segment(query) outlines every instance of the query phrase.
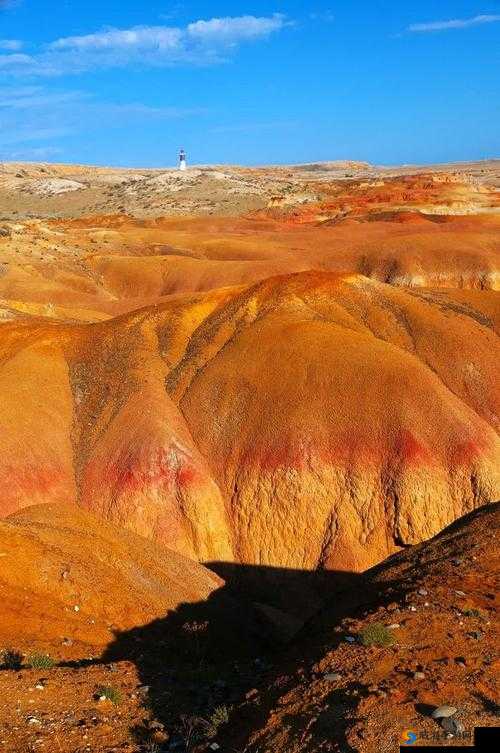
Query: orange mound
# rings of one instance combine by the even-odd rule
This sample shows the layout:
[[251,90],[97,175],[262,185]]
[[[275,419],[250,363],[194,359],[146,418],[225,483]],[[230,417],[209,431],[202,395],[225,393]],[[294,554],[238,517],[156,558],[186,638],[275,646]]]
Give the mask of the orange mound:
[[77,325],[23,321],[2,324],[0,471],[3,515],[35,502],[71,501],[187,555],[206,561],[236,561],[301,568],[364,569],[401,546],[428,538],[458,516],[500,495],[498,419],[500,398],[497,376],[499,349],[495,325],[498,295],[404,290],[358,276],[339,277],[323,271],[271,278],[253,285],[180,298],[99,324]]
[[65,505],[41,505],[29,508],[0,522],[0,589],[2,596],[2,619],[0,623],[0,645],[30,650],[37,646],[50,646],[50,652],[81,655],[83,644],[100,648],[113,640],[115,633],[163,616],[181,603],[204,600],[222,585],[221,579],[200,565],[127,531],[118,529],[75,506]]

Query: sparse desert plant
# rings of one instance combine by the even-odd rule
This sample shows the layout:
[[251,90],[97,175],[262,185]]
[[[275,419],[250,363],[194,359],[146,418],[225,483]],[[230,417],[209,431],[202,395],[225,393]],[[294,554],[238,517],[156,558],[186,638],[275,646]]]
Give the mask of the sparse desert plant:
[[187,753],[191,753],[192,747],[204,737],[206,732],[206,720],[195,716],[182,715],[180,721],[179,732],[183,739]]
[[215,708],[208,719],[207,735],[213,737],[217,735],[219,728],[223,725],[228,723],[231,710],[232,709],[224,705]]
[[50,655],[37,652],[33,652],[28,656],[27,661],[28,666],[34,669],[51,669],[55,666],[56,662]]
[[478,608],[467,608],[462,611],[462,614],[467,617],[486,618],[486,615],[484,611]]
[[114,704],[118,704],[122,701],[122,696],[120,690],[113,686],[99,686],[96,691],[96,695],[101,699],[109,700]]
[[360,631],[359,636],[360,642],[365,646],[371,646],[373,645],[385,647],[392,645],[394,642],[394,637],[391,631],[381,623],[374,623],[365,627]]
[[160,753],[160,747],[158,743],[153,741],[149,741],[145,743],[144,752],[145,753]]
[[0,667],[4,669],[17,670],[21,669],[23,661],[22,654],[18,651],[12,648],[8,648],[0,651]]
[[190,636],[192,640],[192,651],[199,661],[199,665],[201,665],[208,649],[208,632],[209,622],[207,621],[199,622],[193,621],[184,623],[182,627],[186,634]]

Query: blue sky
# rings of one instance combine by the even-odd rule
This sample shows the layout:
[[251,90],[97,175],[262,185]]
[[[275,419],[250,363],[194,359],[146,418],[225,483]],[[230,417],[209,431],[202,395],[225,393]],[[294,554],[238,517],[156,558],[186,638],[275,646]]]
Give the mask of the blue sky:
[[379,164],[416,163],[500,157],[500,2],[455,0],[390,2],[383,0],[288,2],[262,0],[206,2],[149,0],[0,0],[0,159],[57,161],[130,166],[173,165],[179,147],[185,147],[190,163],[279,163],[337,159],[360,159]]

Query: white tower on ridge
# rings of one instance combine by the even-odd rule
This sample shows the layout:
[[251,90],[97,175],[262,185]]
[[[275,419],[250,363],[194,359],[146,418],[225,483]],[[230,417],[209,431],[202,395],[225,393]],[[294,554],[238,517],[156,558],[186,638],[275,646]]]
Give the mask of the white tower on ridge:
[[181,149],[179,155],[179,169],[184,172],[187,168],[186,161],[186,154],[184,150],[185,149]]

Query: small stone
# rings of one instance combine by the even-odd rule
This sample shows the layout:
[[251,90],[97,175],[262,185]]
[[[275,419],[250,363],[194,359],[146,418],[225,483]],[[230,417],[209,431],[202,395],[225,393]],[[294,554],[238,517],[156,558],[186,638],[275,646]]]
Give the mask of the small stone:
[[416,671],[418,672],[414,672],[413,677],[417,680],[421,680],[425,679],[426,675],[422,672]]
[[416,612],[417,610],[418,609],[414,606],[412,605],[410,606],[409,607],[409,611]]
[[387,626],[388,631],[389,630],[395,630],[400,628],[402,626],[398,623],[393,623]]
[[433,719],[438,719],[451,717],[457,713],[457,709],[454,707],[446,704],[438,707],[433,711],[431,715]]
[[453,558],[451,561],[454,566],[458,566],[463,563],[463,560],[460,558]]
[[27,723],[30,725],[41,725],[41,721],[37,718],[33,716],[29,716],[27,719]]
[[156,720],[151,720],[148,725],[150,730],[163,730],[164,728],[164,724]]
[[214,742],[209,745],[210,750],[216,751],[220,749],[220,747],[216,742]]
[[249,700],[256,697],[259,694],[257,689],[255,688],[253,688],[246,693],[245,696],[246,699]]
[[467,636],[472,639],[480,641],[484,637],[484,633],[480,631],[472,631],[467,633]]
[[356,638],[352,636],[348,636],[344,639],[349,643],[354,643],[356,642]]
[[428,595],[428,591],[425,589],[423,588],[421,588],[418,590],[418,594],[422,596],[426,596]]
[[35,685],[35,689],[40,690],[44,690],[45,688],[44,684],[43,684],[39,682]]
[[73,609],[75,612],[79,612],[80,610],[80,609],[79,605],[74,605]]
[[464,729],[462,724],[457,720],[452,717],[445,717],[441,719],[440,724],[443,729],[448,735],[453,736],[461,733]]
[[330,682],[337,682],[341,680],[342,680],[342,675],[338,673],[328,673],[324,675],[324,679]]
[[461,596],[459,597],[464,597],[466,596],[465,592],[464,592],[460,590],[455,590],[456,595]]

